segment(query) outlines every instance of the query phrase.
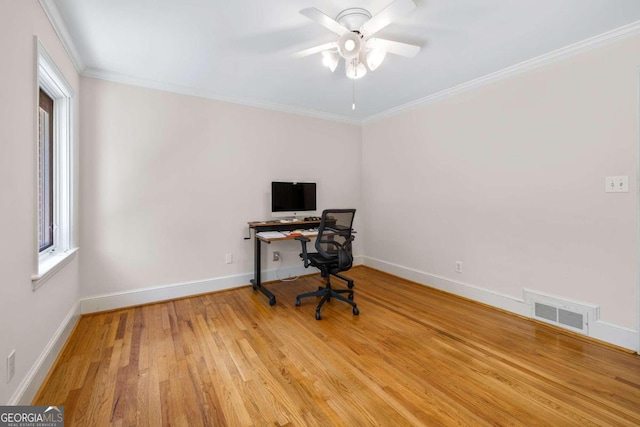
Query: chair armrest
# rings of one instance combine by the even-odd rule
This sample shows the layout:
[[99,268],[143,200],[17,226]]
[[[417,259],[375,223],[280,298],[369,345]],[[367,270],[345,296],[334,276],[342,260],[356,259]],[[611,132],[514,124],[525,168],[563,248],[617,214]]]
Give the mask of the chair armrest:
[[310,264],[308,259],[307,250],[307,243],[310,242],[310,239],[304,236],[296,236],[295,239],[301,242],[302,250],[301,256],[303,259],[304,263],[304,267],[307,268]]

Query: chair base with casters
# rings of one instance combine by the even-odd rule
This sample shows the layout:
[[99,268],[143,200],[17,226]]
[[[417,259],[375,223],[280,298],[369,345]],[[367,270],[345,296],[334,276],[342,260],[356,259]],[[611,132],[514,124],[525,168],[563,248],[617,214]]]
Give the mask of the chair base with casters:
[[[310,292],[302,294],[296,296],[295,304],[298,308],[301,304],[301,298],[312,297],[322,297],[316,308],[315,316],[316,320],[322,320],[321,309],[325,302],[329,302],[333,298],[334,298],[347,303],[352,306],[352,311],[353,315],[359,315],[359,310],[356,303],[353,301],[354,295],[352,288],[354,287],[353,280],[336,273],[331,273],[327,274],[321,271],[321,275],[326,278],[326,285],[323,287],[319,287],[317,291]],[[330,275],[333,275],[347,282],[348,289],[336,289],[332,288],[330,280]],[[343,296],[346,292],[347,297]]]

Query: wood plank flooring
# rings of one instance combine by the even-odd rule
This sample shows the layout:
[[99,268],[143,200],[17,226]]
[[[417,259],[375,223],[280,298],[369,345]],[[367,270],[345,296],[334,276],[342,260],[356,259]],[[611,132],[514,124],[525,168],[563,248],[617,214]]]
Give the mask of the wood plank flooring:
[[317,275],[267,286],[277,295],[278,304],[270,308],[265,297],[250,287],[82,317],[33,404],[38,405],[65,405],[66,426],[156,426],[165,425],[188,426],[368,426],[452,426],[640,426],[640,357],[364,267],[356,267],[347,274],[355,280],[355,298],[361,314],[353,317],[349,306],[335,299],[325,305],[321,322],[314,319],[316,299],[304,299],[300,308],[294,306],[295,294],[313,290],[322,283]]

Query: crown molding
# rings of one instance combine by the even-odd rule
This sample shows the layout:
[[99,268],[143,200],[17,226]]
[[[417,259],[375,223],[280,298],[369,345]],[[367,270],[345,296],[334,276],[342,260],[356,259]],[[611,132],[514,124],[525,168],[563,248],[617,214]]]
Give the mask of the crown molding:
[[68,55],[77,72],[81,73],[85,67],[80,55],[56,5],[53,0],[38,0],[41,6]]
[[130,85],[203,98],[253,107],[327,120],[360,126],[363,124],[361,120],[350,117],[283,105],[236,97],[223,96],[218,94],[189,87],[151,80],[139,78],[117,73],[110,72],[88,67],[81,73],[82,76],[87,77]]
[[443,100],[466,91],[474,89],[520,74],[566,59],[572,56],[587,52],[618,41],[635,36],[640,34],[640,20],[627,25],[553,51],[478,78],[414,101],[407,103],[368,117],[362,120],[363,125],[369,124],[378,121]]

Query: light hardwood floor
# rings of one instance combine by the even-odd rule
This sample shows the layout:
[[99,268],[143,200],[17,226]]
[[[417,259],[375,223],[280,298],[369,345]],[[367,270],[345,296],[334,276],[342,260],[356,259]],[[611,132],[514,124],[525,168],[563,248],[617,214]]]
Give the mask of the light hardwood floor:
[[355,296],[361,315],[353,316],[348,305],[334,300],[324,306],[322,321],[314,320],[315,299],[304,299],[301,307],[294,307],[295,294],[312,290],[322,283],[317,276],[300,278],[297,282],[269,284],[279,302],[270,308],[265,297],[250,287],[82,317],[33,404],[65,406],[66,425],[109,426],[186,426],[317,425],[324,426],[405,425],[640,426],[640,356],[615,349],[364,267],[356,267],[347,274],[356,281]]

